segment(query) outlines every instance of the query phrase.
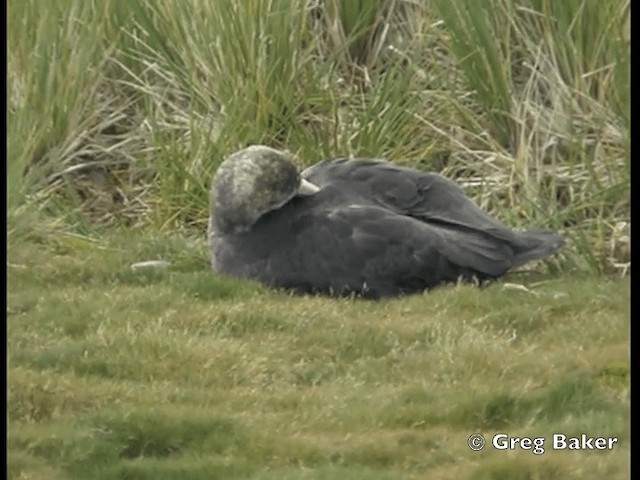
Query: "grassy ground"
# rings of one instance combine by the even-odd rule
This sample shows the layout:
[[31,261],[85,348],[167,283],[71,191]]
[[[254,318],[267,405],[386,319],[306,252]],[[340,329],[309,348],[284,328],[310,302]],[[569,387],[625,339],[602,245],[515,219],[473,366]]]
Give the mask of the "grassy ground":
[[[508,282],[526,282],[529,292],[498,283],[482,289],[471,286],[444,287],[424,295],[379,302],[296,297],[268,291],[256,285],[220,279],[208,271],[206,247],[202,241],[123,234],[94,243],[74,236],[56,245],[28,244],[12,255],[9,271],[8,323],[9,419],[8,451],[10,478],[150,478],[228,479],[417,478],[624,478],[628,473],[629,446],[628,281],[585,278],[542,278],[514,276]],[[466,439],[475,432],[547,438],[545,454],[537,456],[528,451],[470,451]],[[552,451],[551,434],[619,437],[613,451]],[[151,258],[172,260],[172,269],[152,272],[130,271],[131,262]]]
[[[8,1],[7,144],[8,200],[8,475],[14,479],[285,478],[478,478],[482,479],[627,478],[629,454],[629,368],[628,355],[630,240],[629,189],[629,1],[527,0],[392,1],[317,0],[103,0],[51,0],[44,11],[40,0]],[[211,273],[204,236],[208,215],[207,192],[211,176],[225,155],[252,142],[295,151],[303,167],[328,156],[374,155],[417,168],[438,171],[458,181],[479,204],[509,225],[555,228],[567,238],[566,248],[549,260],[485,288],[449,285],[427,294],[379,302],[293,297]],[[470,450],[466,439],[475,432],[546,438],[546,452]],[[612,451],[552,451],[552,434],[619,437]],[[131,271],[132,262],[165,258],[173,264],[167,270]]]
[[[8,452],[10,478],[85,479],[205,479],[518,478],[527,479],[624,478],[628,475],[629,443],[628,280],[609,281],[596,278],[539,278],[514,274],[509,283],[525,282],[528,292],[500,282],[482,289],[471,286],[443,287],[428,294],[379,302],[294,297],[255,285],[218,278],[208,270],[204,241],[121,234],[95,243],[74,237],[53,246],[31,243],[13,253],[9,267],[8,328],[9,437]],[[470,451],[466,438],[475,433],[547,438],[543,456],[526,451]],[[612,451],[552,451],[550,437],[554,434],[619,437]],[[171,270],[133,273],[129,263],[152,258],[172,260]]]

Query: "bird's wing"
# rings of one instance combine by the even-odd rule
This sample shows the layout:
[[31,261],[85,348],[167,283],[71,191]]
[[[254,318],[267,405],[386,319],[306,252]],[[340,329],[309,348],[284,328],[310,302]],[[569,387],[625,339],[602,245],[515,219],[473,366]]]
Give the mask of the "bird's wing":
[[461,227],[486,232],[503,233],[505,226],[482,210],[468,197],[461,188],[452,181],[438,174],[419,171],[414,169],[395,165],[383,160],[353,159],[339,159],[322,162],[305,170],[302,175],[308,180],[320,187],[338,182],[349,187],[382,206],[404,215],[408,215],[426,222],[430,222]]
[[443,282],[456,281],[460,276],[486,278],[498,276],[510,268],[514,253],[508,244],[477,233],[428,224],[375,206],[347,206],[312,214],[300,219],[292,225],[296,240],[292,248],[282,249],[271,257],[269,268],[275,283],[281,286],[306,290],[332,290],[338,292],[372,290],[382,295],[424,289]]

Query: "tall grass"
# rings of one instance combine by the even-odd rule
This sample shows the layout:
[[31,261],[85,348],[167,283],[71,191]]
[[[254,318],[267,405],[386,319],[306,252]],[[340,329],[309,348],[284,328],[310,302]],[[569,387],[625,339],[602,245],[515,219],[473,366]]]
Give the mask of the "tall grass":
[[8,7],[8,147],[10,243],[30,232],[95,232],[98,226],[127,224],[150,229],[183,228],[204,231],[207,215],[207,189],[212,173],[225,154],[250,143],[263,143],[297,152],[302,166],[332,155],[376,155],[418,168],[440,171],[460,182],[481,205],[514,226],[539,225],[561,229],[570,240],[556,267],[596,272],[626,271],[629,260],[629,0],[616,0],[601,6],[591,1],[501,0],[348,2],[337,0],[157,1],[103,1],[53,0],[43,16],[40,2],[10,0]]

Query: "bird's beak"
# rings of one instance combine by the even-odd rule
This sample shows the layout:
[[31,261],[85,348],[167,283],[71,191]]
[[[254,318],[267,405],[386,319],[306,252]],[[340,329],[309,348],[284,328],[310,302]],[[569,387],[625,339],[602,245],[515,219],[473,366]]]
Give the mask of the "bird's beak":
[[310,182],[304,179],[301,179],[301,181],[300,186],[298,191],[298,195],[303,196],[309,196],[313,195],[319,191],[320,190],[317,186]]

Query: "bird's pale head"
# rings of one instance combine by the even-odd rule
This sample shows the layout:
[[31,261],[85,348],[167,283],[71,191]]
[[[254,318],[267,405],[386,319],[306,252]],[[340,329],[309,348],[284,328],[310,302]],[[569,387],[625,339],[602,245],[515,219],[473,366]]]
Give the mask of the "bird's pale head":
[[306,195],[314,193],[318,189],[302,179],[295,164],[295,158],[292,154],[261,145],[254,145],[232,154],[221,163],[213,179],[210,197],[211,217],[211,227],[224,234],[246,232],[264,214],[280,207],[297,195]]

